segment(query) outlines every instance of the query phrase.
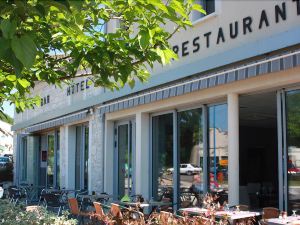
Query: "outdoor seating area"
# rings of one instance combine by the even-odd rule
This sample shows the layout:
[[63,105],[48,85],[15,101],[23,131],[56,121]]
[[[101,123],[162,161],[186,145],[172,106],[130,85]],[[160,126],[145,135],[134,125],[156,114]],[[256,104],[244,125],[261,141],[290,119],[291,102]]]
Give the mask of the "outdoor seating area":
[[257,224],[270,225],[293,224],[300,224],[300,216],[297,216],[295,210],[291,216],[287,216],[285,212],[280,212],[277,208],[269,207],[264,208],[258,211],[249,211],[249,206],[245,205],[228,205],[226,201],[220,204],[221,197],[214,194],[207,194],[200,196],[201,200],[197,205],[193,204],[193,196],[188,196],[186,192],[181,199],[181,207],[175,212],[172,202],[164,200],[158,201],[151,200],[147,201],[140,195],[127,196],[119,200],[114,200],[113,196],[105,193],[96,193],[88,194],[87,191],[81,190],[49,189],[43,188],[37,196],[32,197],[36,190],[42,187],[30,187],[22,186],[11,186],[5,190],[4,197],[8,199],[12,205],[17,205],[21,204],[26,205],[26,211],[35,211],[44,208],[54,213],[58,216],[62,215],[64,210],[69,212],[69,217],[77,220],[79,224],[115,224],[119,225],[124,224],[159,224],[163,225],[174,224],[190,224],[194,225],[215,224]]

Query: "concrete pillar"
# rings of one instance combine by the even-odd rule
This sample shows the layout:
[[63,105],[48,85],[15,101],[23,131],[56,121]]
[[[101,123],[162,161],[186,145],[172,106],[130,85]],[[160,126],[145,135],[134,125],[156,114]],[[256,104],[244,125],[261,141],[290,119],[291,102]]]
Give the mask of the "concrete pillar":
[[149,125],[149,114],[143,113],[137,113],[136,116],[136,169],[135,173],[136,177],[135,181],[135,186],[136,194],[141,194],[144,198],[149,199],[150,197],[150,189],[149,191],[150,185],[149,183],[150,179],[150,174],[149,167],[150,169],[149,162],[150,164],[149,156],[150,151],[149,147],[150,145],[149,141],[150,137],[149,132],[150,132]]
[[66,175],[66,188],[69,189],[74,189],[75,187],[75,162],[76,142],[76,127],[74,126],[67,126],[66,129],[66,139],[67,137],[66,146],[66,159],[67,161],[66,166],[67,170]]
[[103,176],[104,162],[103,158],[104,144],[103,142],[104,138],[103,139],[104,130],[103,119],[104,115],[99,114],[99,110],[96,110],[92,118],[90,119],[89,124],[89,179],[89,192],[90,192],[94,191],[99,193],[103,192]]
[[106,121],[105,124],[105,139],[104,158],[104,191],[109,194],[114,194],[114,187],[115,189],[118,187],[114,186],[114,181],[115,177],[114,176],[115,172],[114,165],[115,167],[114,156],[114,150],[115,152],[114,145],[114,122],[112,121]]
[[239,204],[239,98],[238,94],[234,93],[230,93],[227,97],[228,105],[228,188],[229,194],[228,198],[230,205],[234,205]]

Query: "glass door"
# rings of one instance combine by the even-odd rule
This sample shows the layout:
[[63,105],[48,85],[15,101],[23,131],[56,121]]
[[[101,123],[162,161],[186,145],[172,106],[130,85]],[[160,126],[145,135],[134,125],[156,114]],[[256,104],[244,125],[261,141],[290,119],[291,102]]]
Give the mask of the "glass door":
[[174,177],[175,169],[173,163],[174,141],[174,112],[171,113],[156,115],[152,117],[152,180],[152,196],[154,200],[158,200],[167,199],[173,202],[173,193]]
[[287,183],[287,208],[290,213],[293,210],[298,209],[299,211],[300,205],[300,90],[295,90],[286,92],[285,98],[286,108],[286,153],[287,155],[285,164]]
[[120,122],[116,124],[115,133],[116,133],[115,142],[116,153],[117,163],[117,176],[116,174],[117,180],[117,195],[120,200],[123,196],[127,195],[129,196],[133,194],[133,181],[134,177],[133,174],[134,168],[133,170],[134,163],[133,159],[134,151],[134,143],[133,139],[134,135],[134,130],[133,121],[128,121],[124,122]]
[[49,134],[47,137],[47,143],[48,149],[47,156],[47,186],[49,187],[53,187],[54,185],[54,172],[55,168],[54,167],[55,163],[54,150],[55,145],[54,142],[54,134]]
[[83,125],[76,126],[76,146],[75,167],[75,188],[78,190],[82,189],[87,190],[88,188],[88,169],[89,149],[89,141],[88,143],[89,137],[89,127],[85,124]]

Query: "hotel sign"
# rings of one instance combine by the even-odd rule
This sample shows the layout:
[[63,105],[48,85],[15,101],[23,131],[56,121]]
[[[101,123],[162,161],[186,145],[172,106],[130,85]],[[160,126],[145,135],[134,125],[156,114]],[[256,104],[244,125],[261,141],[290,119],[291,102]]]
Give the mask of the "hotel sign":
[[85,79],[87,80],[83,80],[79,82],[73,84],[67,87],[67,96],[69,96],[85,90],[90,88],[89,83],[91,82],[90,79]]
[[[178,45],[173,45],[173,51],[180,56],[185,57],[191,54],[196,53],[202,49],[200,48],[210,48],[213,44],[218,46],[229,40],[236,39],[240,35],[245,35],[264,29],[266,29],[271,26],[270,21],[275,19],[275,24],[281,23],[286,21],[288,16],[287,13],[287,8],[286,4],[290,4],[287,2],[282,2],[274,6],[273,13],[268,13],[264,9],[260,11],[260,15],[258,18],[254,18],[251,16],[247,16],[243,18],[239,21],[234,21],[230,23],[226,29],[224,27],[220,27],[214,32],[210,31],[198,36],[194,37],[192,41],[185,41]],[[295,4],[294,11],[297,16],[300,16],[300,0],[291,0]],[[229,27],[229,31],[225,32]]]

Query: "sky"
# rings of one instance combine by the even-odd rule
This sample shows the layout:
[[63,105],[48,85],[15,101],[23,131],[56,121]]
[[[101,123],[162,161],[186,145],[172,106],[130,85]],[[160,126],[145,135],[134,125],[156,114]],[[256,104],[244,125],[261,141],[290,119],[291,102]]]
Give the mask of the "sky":
[[4,112],[13,118],[14,116],[14,105],[10,105],[8,102],[4,102],[3,106],[4,110]]

